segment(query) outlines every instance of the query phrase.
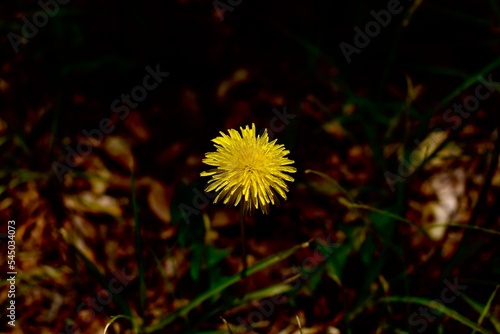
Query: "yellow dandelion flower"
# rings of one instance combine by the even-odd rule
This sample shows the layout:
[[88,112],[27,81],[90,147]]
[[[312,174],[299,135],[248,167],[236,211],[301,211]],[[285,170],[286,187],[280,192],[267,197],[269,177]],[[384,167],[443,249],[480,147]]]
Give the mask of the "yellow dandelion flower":
[[276,144],[276,140],[270,141],[266,130],[262,135],[256,135],[255,124],[250,129],[248,125],[244,128],[240,127],[241,135],[237,130],[229,129],[229,136],[220,131],[221,136],[212,140],[215,144],[216,152],[208,152],[202,162],[216,168],[202,172],[200,176],[212,176],[205,190],[206,192],[214,191],[219,192],[213,203],[222,200],[224,204],[237,206],[242,200],[243,211],[253,213],[255,209],[260,209],[266,215],[269,211],[269,204],[279,204],[277,193],[286,200],[287,185],[284,181],[294,182],[293,178],[285,173],[296,173],[296,168],[289,166],[295,162],[285,157],[290,152],[281,144]]

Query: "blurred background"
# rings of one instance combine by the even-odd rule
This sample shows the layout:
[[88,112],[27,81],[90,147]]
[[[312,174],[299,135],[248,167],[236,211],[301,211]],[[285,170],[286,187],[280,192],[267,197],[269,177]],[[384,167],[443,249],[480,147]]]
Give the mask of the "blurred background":
[[[8,325],[9,281],[0,282],[1,333],[104,333],[166,333],[444,333],[500,333],[498,285],[500,280],[499,233],[500,172],[499,167],[500,3],[495,0],[474,2],[434,1],[258,1],[243,0],[113,1],[99,2],[42,0],[0,3],[1,55],[0,80],[0,233],[8,234],[7,222],[15,219],[16,327]],[[199,177],[205,152],[214,151],[212,140],[223,130],[253,124],[288,149],[298,171],[289,185],[288,199],[265,216],[260,213],[246,219],[247,259],[253,271],[245,280],[237,275],[242,268],[238,209],[211,204],[211,197],[202,193],[207,180]],[[8,278],[8,237],[0,244],[2,277]]]

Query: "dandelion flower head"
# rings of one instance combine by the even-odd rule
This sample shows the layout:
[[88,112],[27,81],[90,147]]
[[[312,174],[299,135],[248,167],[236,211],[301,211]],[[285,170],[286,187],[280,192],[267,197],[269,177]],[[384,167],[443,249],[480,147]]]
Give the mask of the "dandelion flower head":
[[289,166],[295,162],[285,157],[290,153],[282,144],[276,144],[277,140],[270,141],[266,130],[262,135],[256,135],[255,124],[250,129],[248,125],[244,128],[240,127],[241,135],[237,130],[229,129],[227,134],[220,132],[221,136],[211,140],[215,143],[216,151],[207,153],[202,162],[215,168],[202,172],[200,176],[211,176],[205,191],[214,191],[218,193],[213,203],[221,201],[225,204],[236,206],[241,203],[245,212],[253,213],[255,209],[259,209],[265,214],[269,213],[269,204],[279,204],[278,194],[285,199],[288,188],[284,181],[294,182],[294,178],[284,173],[296,173],[296,168]]

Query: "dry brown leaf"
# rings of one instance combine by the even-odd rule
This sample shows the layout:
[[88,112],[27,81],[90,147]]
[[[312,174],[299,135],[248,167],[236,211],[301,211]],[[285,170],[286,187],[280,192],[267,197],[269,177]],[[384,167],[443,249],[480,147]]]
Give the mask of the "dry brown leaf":
[[121,137],[115,136],[110,136],[105,139],[103,144],[103,148],[107,155],[119,164],[126,170],[130,170],[132,166],[136,166],[136,161],[132,154],[130,143]]
[[151,134],[149,130],[144,123],[141,116],[138,112],[132,111],[129,115],[124,121],[125,125],[132,134],[134,138],[141,142],[145,142],[149,140],[151,136]]
[[327,122],[322,126],[325,132],[327,133],[336,139],[339,140],[343,139],[346,135],[346,131],[345,130],[340,122],[336,120],[332,120],[332,121]]
[[217,89],[217,95],[218,99],[223,100],[225,99],[227,94],[230,89],[240,83],[247,81],[249,77],[249,71],[246,69],[239,69],[235,71],[231,77],[221,82]]
[[74,210],[78,212],[86,213],[99,214],[108,214],[114,216],[122,216],[122,210],[119,202],[116,198],[106,195],[99,195],[89,191],[84,191],[77,195],[63,195],[63,201],[66,207]]
[[157,218],[166,223],[171,222],[170,204],[173,193],[173,189],[171,187],[167,187],[161,183],[157,181],[152,181],[149,186],[149,190],[147,198],[150,208]]

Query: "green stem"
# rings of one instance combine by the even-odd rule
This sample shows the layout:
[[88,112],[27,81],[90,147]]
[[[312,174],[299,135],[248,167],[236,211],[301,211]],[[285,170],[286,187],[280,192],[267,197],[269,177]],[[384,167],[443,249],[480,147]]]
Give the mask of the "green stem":
[[243,269],[241,273],[241,277],[244,278],[246,277],[248,265],[247,259],[246,246],[245,230],[244,226],[245,220],[245,212],[243,203],[241,203],[240,206],[240,220],[239,218],[240,224],[241,237],[242,253],[242,257]]

